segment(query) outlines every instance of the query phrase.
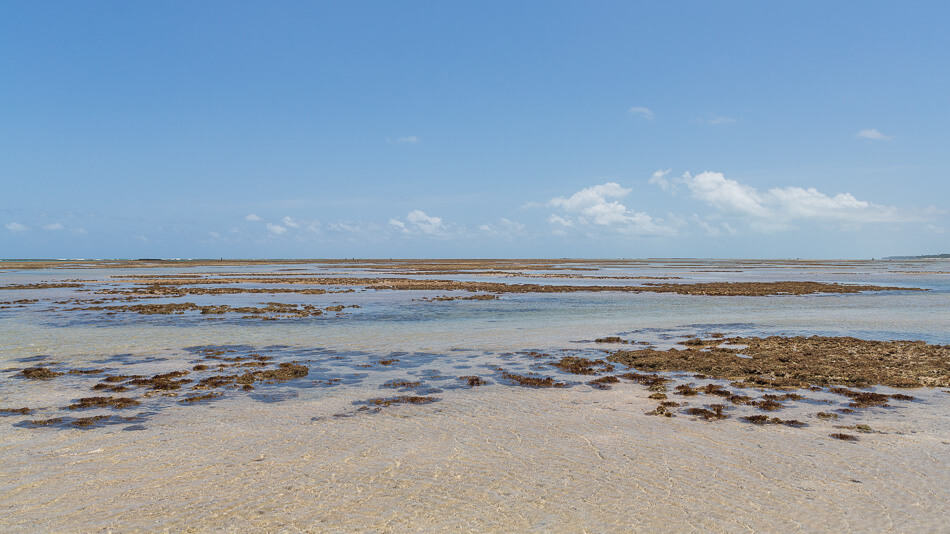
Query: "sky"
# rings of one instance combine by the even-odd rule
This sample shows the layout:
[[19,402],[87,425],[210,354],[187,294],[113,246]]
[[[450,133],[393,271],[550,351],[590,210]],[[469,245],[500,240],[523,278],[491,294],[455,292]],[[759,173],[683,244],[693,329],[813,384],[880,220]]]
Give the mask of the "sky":
[[645,257],[870,258],[890,255],[950,252],[950,37],[947,2],[557,2],[371,2],[105,2],[0,2],[0,258]]

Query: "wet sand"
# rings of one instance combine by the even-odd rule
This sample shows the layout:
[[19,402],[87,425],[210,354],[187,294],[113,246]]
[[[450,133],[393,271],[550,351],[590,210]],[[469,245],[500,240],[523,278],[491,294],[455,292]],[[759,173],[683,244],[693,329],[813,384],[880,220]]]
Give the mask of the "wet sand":
[[567,531],[788,531],[919,532],[940,530],[950,509],[950,434],[946,417],[922,405],[911,405],[875,424],[883,431],[852,443],[825,438],[834,427],[815,422],[807,429],[761,428],[731,420],[699,424],[684,417],[671,419],[640,416],[653,404],[639,387],[628,385],[594,395],[565,390],[526,391],[500,388],[488,396],[453,391],[451,402],[425,406],[403,406],[371,416],[312,420],[315,414],[332,414],[340,408],[332,399],[308,403],[250,403],[236,399],[213,420],[191,419],[187,410],[158,417],[143,431],[14,433],[3,440],[6,477],[0,528],[5,531],[193,530],[276,531]]

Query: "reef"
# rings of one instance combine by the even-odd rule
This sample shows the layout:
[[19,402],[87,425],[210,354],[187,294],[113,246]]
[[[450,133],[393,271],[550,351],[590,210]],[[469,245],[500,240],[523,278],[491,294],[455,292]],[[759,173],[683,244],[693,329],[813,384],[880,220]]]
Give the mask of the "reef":
[[370,406],[379,407],[386,407],[403,404],[416,404],[416,405],[433,403],[438,401],[438,398],[429,396],[407,396],[401,396],[386,398],[376,398],[367,400],[365,403]]
[[593,342],[600,343],[615,343],[619,344],[630,343],[624,340],[618,336],[606,336],[608,337],[596,338]]
[[83,287],[83,284],[79,283],[33,283],[31,284],[16,284],[0,286],[0,290],[29,290],[40,289],[63,288],[76,288]]
[[833,438],[844,441],[858,441],[859,439],[858,437],[853,435],[842,433],[833,433],[829,436]]
[[481,386],[486,384],[485,380],[477,376],[461,376],[457,379],[464,381],[471,387]]
[[385,388],[400,389],[411,389],[419,387],[422,383],[419,381],[413,381],[402,379],[393,379],[381,385]]
[[557,381],[553,378],[549,377],[537,377],[520,375],[505,371],[502,371],[502,377],[507,380],[517,385],[538,388],[562,388],[567,386],[567,383]]
[[[186,277],[144,277],[122,278],[123,282],[141,284],[134,294],[139,296],[158,295],[166,296],[186,294],[180,286],[204,284],[275,284],[356,287],[375,290],[416,290],[461,291],[492,294],[515,293],[623,292],[636,293],[674,293],[684,295],[719,296],[747,296],[802,295],[825,293],[857,293],[869,291],[925,291],[919,288],[815,282],[811,281],[741,282],[674,283],[647,282],[641,285],[568,285],[546,284],[511,284],[498,282],[395,278],[252,276],[226,276],[200,278]],[[101,290],[100,293],[124,293],[119,290]]]
[[29,408],[24,407],[20,408],[0,408],[0,416],[17,415],[27,415],[32,414],[33,410]]
[[720,404],[707,405],[705,408],[696,408],[698,407],[689,408],[684,411],[686,414],[696,416],[704,420],[708,421],[724,419],[730,417],[724,413],[725,406]]
[[45,367],[32,367],[21,370],[19,374],[25,378],[35,380],[48,380],[62,375],[64,373],[51,370]]
[[243,314],[244,318],[250,318],[267,320],[311,317],[323,315],[327,311],[341,312],[345,306],[332,306],[322,309],[313,305],[303,304],[287,304],[275,302],[267,302],[264,306],[256,307],[247,306],[241,307],[234,307],[227,305],[199,305],[189,302],[182,303],[146,304],[99,306],[92,306],[72,309],[67,311],[92,311],[131,312],[146,315],[154,315],[183,314],[187,312],[197,312],[202,315],[221,315],[231,313]]
[[605,376],[593,380],[586,383],[596,389],[606,390],[611,389],[611,385],[615,384],[620,382],[619,378],[612,376]]
[[614,366],[602,360],[593,360],[581,357],[567,356],[552,364],[555,367],[569,373],[587,375],[597,374],[603,372],[609,372],[614,370]]
[[139,401],[135,399],[122,397],[88,397],[79,399],[72,404],[66,407],[66,409],[75,410],[94,408],[105,408],[122,409],[140,405]]
[[[616,351],[607,360],[645,371],[683,371],[699,373],[710,377],[734,381],[740,387],[793,388],[838,385],[865,387],[875,384],[901,388],[920,387],[944,387],[950,384],[950,346],[928,344],[921,341],[871,341],[848,337],[790,337],[773,336],[765,338],[741,337],[717,339],[699,348],[660,350],[648,349]],[[873,396],[863,395],[855,402],[867,405]],[[741,350],[728,345],[742,345]]]
[[476,295],[463,296],[447,296],[423,297],[415,300],[427,302],[465,301],[493,300],[497,300],[499,296],[495,294],[474,294]]

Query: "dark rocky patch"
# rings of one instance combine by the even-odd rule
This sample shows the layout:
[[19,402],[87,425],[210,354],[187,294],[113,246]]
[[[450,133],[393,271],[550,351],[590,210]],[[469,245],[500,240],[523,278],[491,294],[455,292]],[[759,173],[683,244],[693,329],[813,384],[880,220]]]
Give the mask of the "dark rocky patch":
[[61,372],[54,371],[46,367],[38,366],[40,367],[32,367],[24,369],[19,373],[21,377],[33,380],[48,380],[64,374]]

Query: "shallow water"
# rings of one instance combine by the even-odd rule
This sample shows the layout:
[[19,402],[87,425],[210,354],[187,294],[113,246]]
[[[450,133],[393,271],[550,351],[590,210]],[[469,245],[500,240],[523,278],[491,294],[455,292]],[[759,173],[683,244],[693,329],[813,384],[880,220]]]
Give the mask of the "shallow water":
[[[201,530],[401,530],[415,527],[432,530],[621,530],[643,528],[738,530],[743,528],[824,530],[827,525],[858,530],[913,530],[937,525],[940,515],[949,511],[950,395],[938,390],[918,390],[912,403],[845,416],[833,423],[814,420],[814,411],[844,406],[843,398],[818,392],[782,412],[782,417],[808,420],[808,429],[759,428],[733,420],[710,423],[642,416],[656,404],[642,387],[624,383],[604,392],[584,384],[590,377],[566,374],[526,351],[597,358],[618,346],[593,342],[595,338],[614,335],[664,348],[696,335],[844,335],[870,339],[910,339],[950,345],[950,273],[950,261],[850,262],[823,264],[658,261],[564,271],[584,275],[680,277],[674,282],[807,280],[923,288],[929,291],[754,297],[715,297],[653,293],[504,293],[498,300],[425,302],[418,299],[464,292],[363,290],[319,295],[285,294],[194,295],[140,301],[256,306],[266,302],[360,306],[321,316],[264,321],[228,315],[155,315],[74,309],[65,299],[101,297],[93,292],[124,281],[115,277],[199,273],[274,273],[276,266],[0,271],[0,286],[76,279],[97,281],[82,288],[0,290],[0,302],[37,299],[0,310],[0,408],[31,407],[34,414],[1,416],[0,529],[7,531],[190,528]],[[63,409],[108,374],[151,375],[209,363],[201,351],[210,347],[241,357],[254,354],[307,366],[307,377],[256,385],[252,392],[233,389],[207,401],[182,404],[187,392],[141,397],[141,405],[130,410],[92,409],[79,412]],[[650,280],[399,274],[403,277],[551,284],[637,285]],[[514,386],[501,371],[552,377],[569,387],[546,391]],[[290,275],[387,276],[371,269],[341,271],[340,265],[300,264]],[[99,375],[64,375],[45,382],[16,377],[18,371],[38,364],[60,371],[103,369]],[[834,424],[867,424],[886,433],[862,435],[859,444],[828,440]],[[366,411],[368,400],[403,395],[430,396],[433,403]],[[71,427],[72,418],[99,415],[110,417],[86,428]],[[28,421],[63,416],[66,422],[35,429]],[[478,375],[488,383],[472,389],[458,376]],[[834,493],[865,514],[831,504]],[[420,383],[410,388],[386,387],[393,379]],[[676,374],[678,382],[716,383]],[[644,510],[637,518],[628,517],[631,505]],[[853,469],[864,486],[849,481]]]

